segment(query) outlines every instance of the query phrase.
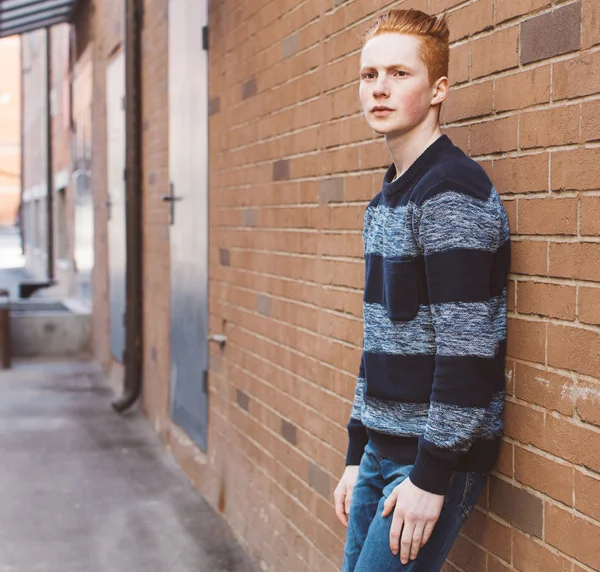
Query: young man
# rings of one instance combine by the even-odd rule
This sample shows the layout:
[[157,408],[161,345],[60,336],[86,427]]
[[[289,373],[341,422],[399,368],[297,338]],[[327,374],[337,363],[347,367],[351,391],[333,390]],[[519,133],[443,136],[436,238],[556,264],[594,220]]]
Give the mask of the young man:
[[462,525],[477,500],[497,456],[503,426],[504,362],[506,343],[506,281],[510,260],[508,221],[501,200],[482,168],[439,132],[439,110],[448,93],[448,30],[445,20],[413,10],[393,10],[377,19],[364,36],[360,74],[360,97],[368,123],[377,132],[385,136],[393,161],[384,177],[382,188],[365,211],[363,236],[366,271],[363,351],[350,423],[347,467],[335,492],[336,515],[348,527],[343,572],[438,572]]

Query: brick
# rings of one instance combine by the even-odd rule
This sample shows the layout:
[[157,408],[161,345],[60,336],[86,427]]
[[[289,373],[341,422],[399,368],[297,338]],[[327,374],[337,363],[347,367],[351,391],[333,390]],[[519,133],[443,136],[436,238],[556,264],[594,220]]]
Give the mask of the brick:
[[330,479],[328,474],[320,467],[311,461],[308,461],[308,481],[309,485],[325,498],[329,500],[332,492],[330,489]]
[[600,52],[597,52],[589,54],[585,53],[573,58],[563,61],[553,63],[553,84],[552,89],[554,101],[593,94],[597,93],[598,88],[596,79],[600,74]]
[[274,161],[272,169],[272,180],[277,181],[286,180],[290,178],[289,169],[289,160],[285,159]]
[[520,135],[519,142],[520,147],[524,149],[529,148],[556,146],[577,143],[579,139],[579,105],[572,105],[531,112],[521,114],[519,131]]
[[492,475],[490,477],[490,509],[514,526],[523,531],[541,538],[543,529],[543,500],[522,489],[514,486]]
[[585,196],[580,198],[581,220],[581,235],[600,236],[600,196]]
[[461,570],[465,572],[480,572],[486,568],[486,554],[478,547],[469,542],[464,536],[458,536],[453,544],[448,556],[448,560],[458,567]]
[[574,475],[574,486],[575,508],[579,511],[595,519],[600,521],[600,477],[596,475],[590,475],[576,469]]
[[508,200],[504,199],[503,203],[508,219],[509,223],[509,227],[511,234],[517,234],[517,214],[516,212],[517,200]]
[[550,244],[550,259],[549,274],[553,276],[594,281],[600,281],[600,243],[594,242],[559,242]]
[[519,530],[513,529],[513,564],[515,568],[522,571],[544,570],[550,572],[571,572],[571,562],[563,557],[554,553],[534,538],[529,537]]
[[219,113],[220,109],[220,98],[221,97],[217,96],[212,98],[209,101],[209,115],[211,116],[216,114]]
[[511,568],[500,561],[488,555],[487,560],[487,572],[511,572],[512,568]]
[[583,287],[579,287],[578,312],[578,316],[580,321],[587,324],[600,325],[600,288]]
[[443,116],[445,122],[453,122],[464,119],[489,115],[492,111],[493,107],[493,85],[491,81],[475,84],[462,88],[455,88],[451,89],[447,99],[443,106]]
[[548,371],[544,368],[531,366],[517,361],[515,368],[515,396],[520,399],[546,408],[550,411],[557,411],[568,416],[573,415],[573,379],[567,376]]
[[529,407],[506,400],[504,413],[505,429],[506,436],[515,439],[524,444],[529,444],[540,447],[544,446],[545,433],[544,414]]
[[581,142],[596,141],[600,139],[600,100],[595,100],[593,101],[583,102],[581,110]]
[[243,209],[242,214],[242,225],[250,227],[256,227],[258,218],[258,213],[257,209],[251,208]]
[[494,4],[493,0],[479,0],[472,4],[468,4],[448,14],[448,25],[450,33],[449,41],[452,42],[491,28],[493,24],[494,16]]
[[463,150],[467,155],[469,148],[469,140],[470,126],[458,126],[456,127],[443,127],[442,132],[446,134],[452,140],[453,144],[457,146]]
[[295,32],[283,40],[282,45],[282,59],[286,59],[297,53],[299,48],[299,33]]
[[600,434],[586,425],[579,424],[569,419],[549,414],[546,419],[545,440],[541,448],[552,454],[568,461],[587,468],[598,473],[600,466]]
[[327,204],[333,202],[342,202],[344,198],[344,177],[334,177],[332,178],[327,178],[319,180],[319,204]]
[[503,0],[496,3],[496,24],[501,23],[508,20],[534,11],[547,6],[550,4],[550,0]]
[[522,22],[521,27],[521,63],[526,64],[580,49],[581,37],[580,31],[581,21],[581,2],[578,1]]
[[536,314],[541,316],[571,320],[575,320],[576,288],[573,286],[569,286],[529,281],[520,281],[517,287],[517,309],[519,313],[526,314]]
[[600,536],[600,525],[590,522],[550,503],[546,503],[546,532],[545,539],[547,543],[557,548],[566,554],[589,566],[594,569],[600,569],[600,544],[597,540]]
[[550,92],[550,65],[546,65],[501,77],[495,79],[495,108],[498,112],[516,109],[523,109],[530,106],[539,104],[549,102]]
[[586,49],[594,45],[600,44],[600,4],[595,0],[582,0],[583,4],[582,9],[582,20],[583,24],[582,37],[582,48]]
[[572,466],[566,463],[553,460],[515,445],[515,456],[514,460],[515,468],[515,479],[519,482],[566,504],[572,507],[573,473]]
[[238,389],[236,392],[236,400],[239,406],[243,409],[247,411],[249,411],[249,398],[247,394],[242,391]]
[[508,318],[508,336],[507,355],[513,357],[541,363],[545,363],[546,324],[541,322],[527,321],[522,319]]
[[241,99],[244,100],[256,95],[257,91],[257,82],[256,77],[252,77],[252,78],[242,84],[241,89]]
[[600,333],[575,327],[549,324],[548,329],[548,364],[561,369],[567,369],[591,376],[597,376],[600,369],[600,353],[598,349],[600,345]]
[[519,193],[536,192],[548,190],[548,153],[535,154],[508,158],[494,159],[492,169],[490,175],[499,193]]
[[514,470],[513,467],[513,444],[503,440],[501,442],[499,455],[495,466],[495,470],[505,475],[512,479]]
[[462,531],[465,534],[472,540],[494,554],[506,560],[510,561],[511,557],[511,528],[484,514],[478,510],[473,510],[464,524]]
[[458,5],[464,2],[464,0],[430,0],[430,13],[434,14],[438,14],[442,12]]
[[227,249],[220,248],[219,251],[219,261],[222,266],[229,266],[230,264],[230,251]]
[[583,148],[570,151],[565,151],[553,152],[551,155],[551,190],[579,190],[594,189],[598,188],[598,165],[600,161],[600,149],[596,148]]
[[573,393],[575,402],[575,408],[581,420],[586,423],[600,427],[600,385],[594,382],[579,380],[577,386],[573,389]]
[[515,311],[516,305],[515,301],[516,299],[516,285],[514,280],[509,280],[507,286],[507,311],[511,312]]
[[477,78],[514,67],[518,65],[518,48],[519,26],[513,26],[477,40],[472,43],[471,68],[472,78]]
[[577,235],[578,202],[576,198],[532,198],[530,199],[520,199],[518,206],[518,221],[519,235]]
[[463,44],[463,45],[451,47],[450,51],[449,66],[449,82],[451,86],[457,83],[461,83],[469,79],[470,46],[467,44]]
[[474,124],[471,128],[471,145],[470,150],[473,155],[489,154],[514,150],[517,148],[517,116],[512,116]]
[[511,244],[511,271],[519,274],[536,275],[547,275],[547,260],[548,242],[546,241],[513,240]]
[[283,437],[289,442],[293,445],[297,445],[297,429],[295,425],[283,419],[281,421],[281,427],[280,432]]
[[263,315],[267,316],[271,316],[271,298],[262,294],[257,294],[256,301],[256,307],[258,312]]

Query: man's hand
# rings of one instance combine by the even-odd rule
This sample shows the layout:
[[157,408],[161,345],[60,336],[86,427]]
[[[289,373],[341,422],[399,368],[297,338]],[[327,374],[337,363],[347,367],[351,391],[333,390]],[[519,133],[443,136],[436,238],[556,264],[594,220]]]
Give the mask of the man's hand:
[[335,507],[336,513],[339,519],[346,528],[348,525],[348,518],[353,490],[358,474],[359,466],[355,465],[349,465],[346,468],[334,492]]
[[444,496],[428,492],[415,486],[408,477],[394,489],[384,504],[383,517],[389,516],[393,509],[394,514],[390,534],[390,549],[394,555],[398,555],[400,543],[400,559],[403,564],[407,564],[409,560],[415,560],[420,549],[429,539],[443,507]]

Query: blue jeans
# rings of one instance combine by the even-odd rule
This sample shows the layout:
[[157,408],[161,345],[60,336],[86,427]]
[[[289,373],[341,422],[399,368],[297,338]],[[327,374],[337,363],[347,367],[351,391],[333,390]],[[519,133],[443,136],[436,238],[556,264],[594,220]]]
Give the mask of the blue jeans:
[[413,465],[402,465],[378,455],[373,445],[369,442],[366,447],[360,464],[358,476],[352,495],[342,572],[439,572],[448,553],[465,520],[475,504],[485,485],[487,474],[477,473],[453,472],[440,516],[428,541],[420,550],[416,559],[408,562],[405,566],[400,560],[400,554],[394,557],[389,546],[389,536],[393,513],[384,519],[381,515],[386,498],[410,473]]

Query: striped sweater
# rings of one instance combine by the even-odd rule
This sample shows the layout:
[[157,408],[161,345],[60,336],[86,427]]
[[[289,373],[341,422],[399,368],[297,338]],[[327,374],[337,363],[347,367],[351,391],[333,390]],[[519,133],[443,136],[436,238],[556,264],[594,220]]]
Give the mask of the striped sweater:
[[504,362],[506,346],[506,282],[510,260],[509,226],[502,202],[483,169],[460,150],[444,135],[431,144],[404,174],[394,182],[395,167],[392,163],[384,178],[382,189],[365,209],[363,234],[365,270],[363,351],[350,421],[347,464],[358,465],[369,438],[382,457],[413,466],[409,477],[416,486],[433,493],[445,494],[453,470],[488,472],[495,462],[503,429],[502,414],[504,399]]

